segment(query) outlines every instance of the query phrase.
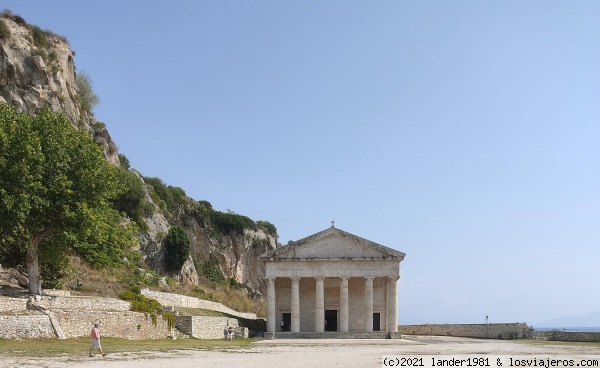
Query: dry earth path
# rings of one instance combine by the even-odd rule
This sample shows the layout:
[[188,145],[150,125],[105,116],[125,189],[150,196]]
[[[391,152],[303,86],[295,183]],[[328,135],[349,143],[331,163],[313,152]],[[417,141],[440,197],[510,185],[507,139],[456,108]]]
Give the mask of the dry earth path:
[[[135,368],[162,367],[174,368],[209,367],[245,368],[250,367],[294,367],[301,368],[324,367],[347,367],[368,368],[382,367],[382,356],[387,355],[395,355],[409,357],[423,357],[430,360],[432,355],[441,358],[494,357],[575,359],[600,359],[600,346],[596,347],[532,344],[520,342],[449,337],[411,336],[401,340],[267,340],[257,342],[248,348],[225,350],[187,350],[167,352],[127,353],[111,354],[104,358],[98,355],[89,359],[86,352],[82,352],[81,356],[71,356],[53,357],[46,359],[0,357],[0,367],[45,367],[49,368],[68,367],[103,367],[114,368],[118,367]],[[431,367],[430,361],[425,361],[425,367]]]

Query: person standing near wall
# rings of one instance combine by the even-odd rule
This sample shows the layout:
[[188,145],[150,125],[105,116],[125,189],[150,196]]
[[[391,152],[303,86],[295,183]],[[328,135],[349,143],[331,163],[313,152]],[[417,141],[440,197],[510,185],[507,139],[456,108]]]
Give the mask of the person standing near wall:
[[91,346],[89,352],[89,357],[93,357],[94,355],[92,354],[94,349],[98,349],[104,358],[106,355],[101,348],[100,341],[99,324],[95,322],[94,327],[91,331]]

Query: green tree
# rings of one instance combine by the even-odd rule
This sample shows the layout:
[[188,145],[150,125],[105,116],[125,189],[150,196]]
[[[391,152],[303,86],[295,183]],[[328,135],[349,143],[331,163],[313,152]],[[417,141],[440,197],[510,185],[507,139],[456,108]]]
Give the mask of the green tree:
[[22,262],[27,271],[30,293],[41,295],[42,291],[40,264],[48,250],[58,258],[71,252],[82,254],[98,266],[108,266],[119,261],[121,255],[134,241],[131,227],[122,223],[122,219],[112,207],[110,200],[121,194],[122,188],[117,178],[117,168],[111,165],[103,158],[101,150],[88,135],[71,127],[65,116],[45,109],[35,116],[20,112],[10,105],[0,103],[0,257],[13,263]]
[[169,232],[165,240],[165,260],[167,268],[171,271],[176,271],[180,269],[188,258],[190,253],[190,241],[184,229],[178,226],[175,226],[170,228]]

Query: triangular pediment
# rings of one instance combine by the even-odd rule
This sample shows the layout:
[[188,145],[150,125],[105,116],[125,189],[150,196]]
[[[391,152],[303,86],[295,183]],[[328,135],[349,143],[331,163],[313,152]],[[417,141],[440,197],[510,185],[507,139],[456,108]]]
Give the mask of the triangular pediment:
[[330,228],[277,249],[266,253],[261,256],[264,259],[276,260],[295,259],[395,259],[399,261],[404,259],[405,254],[395,250],[365,239],[333,227]]

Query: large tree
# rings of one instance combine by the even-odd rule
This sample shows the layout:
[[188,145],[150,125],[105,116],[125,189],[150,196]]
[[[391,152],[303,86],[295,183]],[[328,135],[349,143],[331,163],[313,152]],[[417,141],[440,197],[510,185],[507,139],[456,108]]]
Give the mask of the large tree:
[[103,158],[101,150],[87,134],[72,127],[64,115],[45,109],[36,116],[20,112],[10,105],[0,103],[0,257],[13,262],[23,262],[29,279],[29,291],[34,294],[42,295],[42,282],[40,272],[40,257],[50,253],[54,257],[76,252],[82,253],[88,258],[106,265],[119,259],[126,246],[130,244],[132,233],[120,223],[122,219],[111,207],[110,200],[118,195],[123,189],[116,176],[117,168],[111,165]]

